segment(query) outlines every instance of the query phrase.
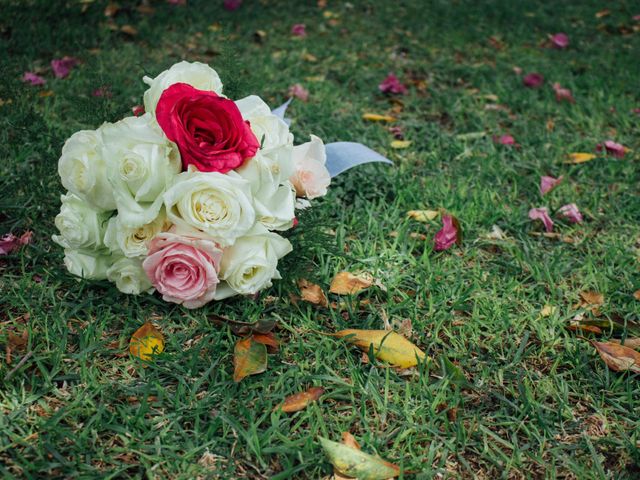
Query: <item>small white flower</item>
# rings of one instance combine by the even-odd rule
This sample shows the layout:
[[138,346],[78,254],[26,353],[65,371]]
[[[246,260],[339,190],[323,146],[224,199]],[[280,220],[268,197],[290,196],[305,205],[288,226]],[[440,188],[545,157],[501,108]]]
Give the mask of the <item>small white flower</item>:
[[55,217],[55,224],[61,235],[53,235],[53,241],[65,248],[72,249],[81,249],[98,250],[104,247],[103,242],[103,237],[110,214],[105,212],[93,209],[88,203],[71,193],[61,196],[62,205],[60,213]]
[[149,292],[154,289],[142,266],[142,259],[125,258],[121,258],[114,263],[106,272],[106,276],[108,280],[115,283],[118,290],[126,294],[132,294],[137,295],[143,292]]

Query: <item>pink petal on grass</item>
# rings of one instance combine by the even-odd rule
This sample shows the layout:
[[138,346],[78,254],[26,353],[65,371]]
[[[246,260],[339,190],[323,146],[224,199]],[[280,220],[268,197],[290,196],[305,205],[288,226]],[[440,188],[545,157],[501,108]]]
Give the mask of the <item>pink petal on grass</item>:
[[242,0],[224,0],[223,4],[223,8],[224,8],[229,11],[234,11],[240,8],[242,4]]
[[291,31],[292,35],[300,37],[304,37],[307,35],[306,30],[306,25],[304,24],[294,24],[291,29]]
[[295,97],[305,102],[309,99],[309,91],[300,84],[295,84],[290,86],[288,92],[289,96]]
[[599,152],[605,151],[610,154],[618,158],[623,158],[626,152],[626,148],[622,145],[611,140],[607,140],[602,144],[598,144],[595,149]]
[[404,138],[404,132],[402,127],[400,126],[390,126],[392,127],[388,127],[388,131],[393,135],[395,139],[399,140],[403,140]]
[[22,78],[22,82],[28,83],[33,86],[40,86],[45,84],[46,80],[42,77],[38,75],[33,72],[25,72]]
[[564,33],[559,33],[552,35],[550,38],[552,44],[554,48],[561,49],[567,48],[569,44],[569,36]]
[[555,92],[556,96],[556,100],[559,102],[566,101],[570,103],[575,103],[575,99],[573,98],[572,93],[570,89],[564,88],[558,83],[554,83],[552,86]]
[[27,231],[19,237],[11,233],[6,234],[0,238],[0,255],[6,255],[18,249],[22,246],[29,244],[32,240],[33,232],[31,231]]
[[538,88],[542,86],[544,82],[544,76],[539,73],[534,72],[528,74],[523,77],[523,83],[525,87],[532,88]]
[[547,232],[551,232],[553,229],[553,222],[548,214],[548,210],[545,206],[540,208],[534,208],[529,211],[528,215],[531,220],[538,220],[542,221]]
[[442,251],[447,249],[454,245],[459,239],[459,233],[455,223],[456,223],[453,217],[449,215],[443,215],[442,217],[443,227],[435,234],[435,251]]
[[93,91],[92,94],[95,97],[100,97],[111,98],[112,94],[109,87],[107,86],[101,86]]
[[174,5],[186,5],[186,0],[167,0],[167,3]]
[[407,91],[407,87],[401,83],[395,74],[389,73],[387,77],[378,86],[380,91],[384,93],[401,94],[405,94]]
[[515,140],[513,136],[506,134],[500,136],[494,135],[493,138],[494,143],[495,143],[507,146],[512,146],[517,148],[520,146],[519,145]]
[[583,221],[583,217],[575,203],[571,203],[563,206],[558,211],[560,215],[564,217],[569,221],[573,223],[580,223]]
[[540,180],[540,191],[541,195],[544,195],[550,191],[562,182],[563,176],[556,178],[549,176],[542,176]]
[[66,56],[60,59],[53,59],[51,62],[51,66],[55,77],[60,79],[64,78],[68,76],[72,68],[78,64],[78,60],[73,57]]

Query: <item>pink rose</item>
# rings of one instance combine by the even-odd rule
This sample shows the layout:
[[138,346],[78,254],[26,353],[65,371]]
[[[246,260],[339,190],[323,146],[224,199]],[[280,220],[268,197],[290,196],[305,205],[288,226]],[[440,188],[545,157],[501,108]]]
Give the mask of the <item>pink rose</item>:
[[251,129],[248,121],[244,121],[238,108],[234,102],[218,95],[214,92],[199,90],[185,83],[175,83],[163,91],[156,108],[156,120],[168,138],[177,144],[180,152],[184,169],[193,164],[199,171],[225,173],[242,165],[245,160],[254,156],[261,145]]
[[325,165],[326,161],[326,153],[324,145],[321,139],[311,134],[311,141],[293,148],[292,156],[294,165],[294,172],[290,178],[290,180],[296,191],[297,196],[311,199],[323,196],[327,193],[327,189],[330,183],[331,179],[330,175]]
[[143,263],[143,268],[154,287],[162,294],[165,301],[181,304],[187,308],[199,308],[213,299],[219,280],[218,275],[222,252],[216,243],[208,239],[194,236],[179,235],[171,232],[164,232],[155,236],[150,243],[148,256]]

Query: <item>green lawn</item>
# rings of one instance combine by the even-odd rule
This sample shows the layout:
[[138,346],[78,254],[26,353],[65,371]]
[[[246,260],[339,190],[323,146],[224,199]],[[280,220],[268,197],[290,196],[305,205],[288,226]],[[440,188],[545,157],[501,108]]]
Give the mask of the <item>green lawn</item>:
[[[28,330],[28,345],[0,362],[0,471],[2,478],[127,478],[172,479],[215,478],[329,478],[332,471],[317,436],[338,440],[342,431],[351,431],[366,449],[417,473],[402,478],[555,479],[640,479],[640,376],[610,371],[582,335],[565,328],[577,314],[595,315],[578,305],[580,291],[591,290],[604,294],[599,320],[637,321],[640,305],[632,293],[640,288],[640,117],[632,111],[640,106],[640,23],[631,19],[640,12],[636,2],[452,1],[330,1],[323,11],[314,2],[247,0],[235,13],[221,9],[222,0],[188,0],[186,7],[151,1],[153,14],[125,0],[113,19],[103,15],[107,2],[99,0],[0,0],[0,233],[34,230],[34,241],[19,252],[0,258],[0,344],[6,345],[9,334]],[[289,111],[298,143],[313,133],[328,141],[360,141],[393,159],[395,167],[368,165],[342,175],[291,234],[295,252],[282,264],[283,279],[257,300],[240,298],[189,311],[152,296],[128,297],[106,282],[78,282],[63,269],[61,249],[50,240],[62,190],[56,166],[63,142],[72,132],[130,115],[146,88],[140,77],[158,73],[181,59],[205,61],[218,70],[231,98],[257,93],[274,107],[285,101],[289,85],[300,83],[310,90],[309,102],[294,101]],[[363,363],[361,352],[342,341],[315,333],[350,328],[382,329],[383,319],[412,321],[412,340],[434,359],[410,375],[402,375],[381,362]],[[232,361],[234,334],[208,320],[212,313],[249,322],[265,317],[279,320],[280,352],[269,356],[269,371],[234,384]],[[310,279],[325,288],[340,270],[371,272],[387,289],[370,288],[337,308],[326,309],[290,300],[299,278]],[[424,224],[406,218],[407,210],[445,208],[459,219],[465,232],[462,246],[435,253],[432,240],[440,221]],[[127,354],[129,336],[152,316],[167,338],[166,352],[146,368]],[[558,220],[554,230],[572,238],[574,243],[534,235],[542,225],[527,218],[529,208],[547,206],[552,210],[576,202],[586,218],[579,226]],[[83,60],[65,80],[44,71],[45,87],[27,86],[20,77],[67,54]],[[272,411],[285,396],[316,384],[327,391],[319,402],[292,416]],[[607,138],[631,148],[623,159],[603,156],[578,166],[564,163],[569,152],[591,152]],[[394,151],[386,124],[363,121],[364,112],[396,115],[411,147]],[[400,107],[376,87],[391,70],[411,87]],[[442,375],[441,360],[446,356],[464,371],[470,386],[459,387]],[[547,81],[541,89],[526,89],[512,67],[543,73]],[[572,43],[566,51],[542,47],[548,34],[567,32]],[[540,175],[564,176],[564,182],[542,199],[538,190]],[[576,104],[557,103],[551,85],[555,81],[572,90]],[[492,135],[512,134],[521,148],[494,145]],[[294,38],[289,31],[294,23],[307,24],[307,38]],[[506,232],[506,240],[486,239],[494,224]],[[26,354],[31,356],[8,379],[4,378]],[[133,37],[118,30],[125,24],[137,29]],[[545,304],[556,308],[550,316],[540,314]],[[92,96],[102,86],[111,96]]]

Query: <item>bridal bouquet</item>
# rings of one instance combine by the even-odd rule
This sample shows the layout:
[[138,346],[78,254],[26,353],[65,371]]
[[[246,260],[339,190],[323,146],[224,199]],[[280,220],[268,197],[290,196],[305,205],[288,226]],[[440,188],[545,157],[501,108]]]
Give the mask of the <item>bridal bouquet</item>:
[[180,62],[153,78],[142,78],[149,87],[144,94],[144,113],[73,134],[65,143],[57,168],[64,187],[69,191],[61,197],[62,207],[54,222],[60,233],[52,239],[65,249],[64,264],[72,274],[87,279],[108,279],[122,292],[129,294],[158,291],[164,300],[192,308],[235,295],[250,295],[270,286],[279,276],[278,261],[293,250],[291,244],[281,233],[296,226],[295,207],[308,206],[310,200],[325,195],[332,177],[360,162],[389,161],[360,144],[343,142],[326,145],[313,134],[309,142],[296,146],[284,116],[286,104],[273,112],[260,97],[253,95],[234,101],[222,95],[223,86],[217,72],[203,63]]

